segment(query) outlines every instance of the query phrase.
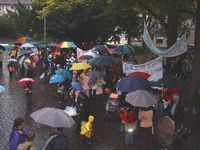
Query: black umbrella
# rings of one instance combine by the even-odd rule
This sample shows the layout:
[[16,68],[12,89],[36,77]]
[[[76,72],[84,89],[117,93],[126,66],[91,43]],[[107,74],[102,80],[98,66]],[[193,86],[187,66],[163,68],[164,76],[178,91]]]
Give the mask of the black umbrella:
[[97,66],[111,66],[117,64],[118,64],[116,60],[110,56],[98,56],[100,57],[91,58],[93,59],[89,60],[90,63]]

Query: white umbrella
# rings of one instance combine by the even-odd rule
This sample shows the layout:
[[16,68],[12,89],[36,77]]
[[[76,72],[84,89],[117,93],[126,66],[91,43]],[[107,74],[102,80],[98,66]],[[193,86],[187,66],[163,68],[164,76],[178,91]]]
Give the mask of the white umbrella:
[[28,48],[34,52],[34,53],[38,54],[38,50],[34,45],[29,43],[24,43],[26,44],[22,44],[20,47],[24,49],[27,48]]
[[64,111],[60,109],[48,107],[44,108],[32,113],[30,116],[32,117],[35,122],[50,126],[51,127],[65,127],[69,128],[73,126],[75,123],[73,119]]
[[9,62],[17,62],[17,60],[15,59],[8,59]]
[[126,97],[125,101],[132,105],[132,106],[139,107],[143,107],[147,108],[156,104],[157,103],[157,99],[156,96],[144,90],[136,90],[136,91],[128,93],[126,96]]

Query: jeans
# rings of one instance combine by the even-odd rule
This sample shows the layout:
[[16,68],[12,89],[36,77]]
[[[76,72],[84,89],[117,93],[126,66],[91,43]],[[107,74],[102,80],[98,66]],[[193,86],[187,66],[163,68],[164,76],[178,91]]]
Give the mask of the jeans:
[[125,134],[125,144],[133,144],[134,134],[134,132],[130,132],[126,131]]

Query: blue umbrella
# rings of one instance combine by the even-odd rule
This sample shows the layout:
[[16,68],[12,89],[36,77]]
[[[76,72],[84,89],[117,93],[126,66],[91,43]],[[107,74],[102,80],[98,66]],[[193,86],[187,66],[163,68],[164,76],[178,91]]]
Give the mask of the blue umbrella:
[[71,83],[72,88],[79,91],[84,91],[82,86],[79,82],[73,81]]
[[151,88],[151,84],[148,80],[141,76],[133,75],[135,76],[128,76],[121,79],[117,84],[117,86],[118,90],[126,92],[130,92],[138,90],[149,90]]
[[89,60],[90,63],[97,66],[111,66],[117,64],[117,61],[113,58],[110,56],[98,56],[100,57],[96,57]]
[[64,77],[61,75],[53,75],[50,79],[49,83],[59,83],[64,81]]
[[5,92],[5,87],[1,85],[0,86],[0,92],[1,94],[4,90]]
[[118,53],[125,54],[129,53],[134,52],[134,50],[132,46],[125,44],[127,45],[121,45],[115,48],[114,51]]

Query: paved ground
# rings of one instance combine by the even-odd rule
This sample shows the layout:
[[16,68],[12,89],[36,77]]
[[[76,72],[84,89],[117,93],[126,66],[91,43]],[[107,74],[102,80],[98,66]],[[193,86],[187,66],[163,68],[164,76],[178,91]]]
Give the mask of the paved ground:
[[[34,103],[32,107],[26,108],[25,97],[21,88],[17,83],[17,79],[10,81],[9,78],[6,66],[8,62],[4,61],[4,68],[0,76],[0,84],[6,86],[6,91],[0,95],[0,150],[4,149],[7,143],[10,133],[12,129],[13,122],[15,118],[20,116],[25,118],[28,128],[36,133],[36,137],[35,144],[38,150],[41,150],[43,145],[48,136],[49,127],[35,123],[29,116],[30,113],[34,111],[47,106],[63,108],[65,107],[65,104],[60,105],[57,100],[56,91],[54,86],[47,83],[43,83],[37,78],[35,78],[36,82],[34,88],[33,99]],[[105,110],[104,108],[105,104],[105,100],[100,101],[96,101],[92,100],[92,113],[96,118],[94,125],[94,131],[95,139],[93,144],[89,147],[84,144],[81,139],[79,135],[73,129],[69,129],[65,131],[68,134],[70,142],[70,150],[137,150],[139,142],[139,136],[137,136],[135,141],[133,145],[127,145],[129,146],[123,144],[124,136],[123,134],[119,134],[118,130],[119,128],[119,121],[116,117],[112,116],[106,120],[105,117]],[[188,124],[193,128],[193,132],[190,138],[185,144],[183,149],[188,150],[200,150],[200,146],[199,142],[200,136],[199,120],[192,120],[192,118],[188,118]],[[7,60],[7,56],[5,55],[3,60]],[[66,103],[70,104],[70,99]]]

